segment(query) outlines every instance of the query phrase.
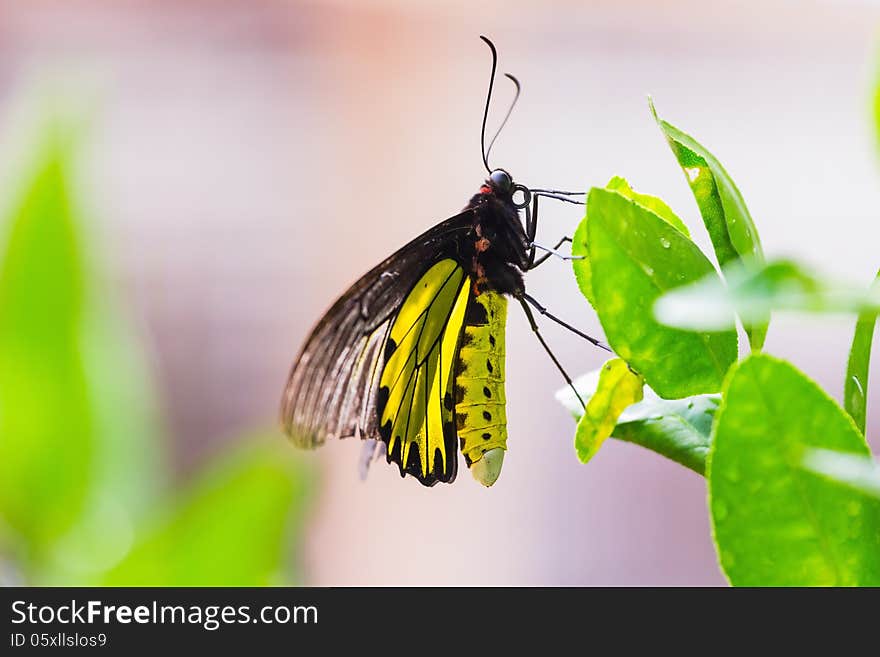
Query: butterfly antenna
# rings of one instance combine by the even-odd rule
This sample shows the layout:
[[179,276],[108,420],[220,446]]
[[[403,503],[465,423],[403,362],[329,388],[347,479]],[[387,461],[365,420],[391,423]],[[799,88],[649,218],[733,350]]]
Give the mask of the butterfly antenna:
[[490,48],[492,55],[492,62],[491,73],[481,130],[481,147],[483,162],[487,172],[491,173],[488,163],[488,157],[485,145],[486,126],[494,82],[497,65],[497,51],[493,42],[481,34],[480,39],[484,41]]
[[489,144],[486,154],[486,159],[487,161],[495,142],[506,124],[519,98],[521,90],[521,85],[517,78],[510,74],[505,73],[505,76],[513,82],[516,88],[515,95],[501,124]]

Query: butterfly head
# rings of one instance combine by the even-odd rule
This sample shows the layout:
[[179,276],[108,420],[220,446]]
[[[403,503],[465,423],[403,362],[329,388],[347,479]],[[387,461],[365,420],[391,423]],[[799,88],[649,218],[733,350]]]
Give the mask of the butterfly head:
[[[491,194],[504,201],[512,202],[514,207],[519,210],[527,206],[531,200],[531,193],[529,189],[523,185],[514,183],[511,174],[505,170],[500,168],[496,168],[490,172],[489,177],[479,190],[483,194]],[[514,200],[514,195],[518,196]]]
[[498,168],[492,171],[490,174],[488,182],[495,193],[506,196],[512,195],[514,185],[511,175],[503,169]]

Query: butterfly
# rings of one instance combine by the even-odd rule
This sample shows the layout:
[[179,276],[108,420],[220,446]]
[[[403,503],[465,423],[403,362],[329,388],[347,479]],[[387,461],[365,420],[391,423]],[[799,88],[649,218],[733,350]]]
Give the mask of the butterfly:
[[507,445],[505,382],[505,333],[508,298],[519,302],[533,331],[570,386],[571,380],[539,332],[532,308],[605,350],[605,345],[554,316],[525,291],[523,275],[553,255],[571,260],[556,250],[571,239],[565,236],[552,249],[535,244],[539,198],[545,197],[573,203],[584,193],[530,188],[517,183],[505,169],[489,167],[489,155],[520,94],[520,82],[507,73],[517,90],[506,116],[486,149],[486,126],[497,66],[497,49],[488,38],[481,36],[492,52],[492,67],[481,132],[482,162],[489,175],[461,212],[441,222],[396,251],[354,283],[332,306],[313,329],[292,368],[282,397],[281,426],[296,446],[315,449],[329,439],[357,436],[368,440],[366,465],[375,451],[384,450],[387,462],[397,464],[401,476],[410,475],[426,486],[452,482],[456,476],[459,450],[476,480],[486,486],[494,484],[500,474]]

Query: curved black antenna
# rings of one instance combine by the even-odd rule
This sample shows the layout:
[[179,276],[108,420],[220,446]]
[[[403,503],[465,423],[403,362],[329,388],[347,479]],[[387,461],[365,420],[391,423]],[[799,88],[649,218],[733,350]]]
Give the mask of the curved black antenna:
[[503,120],[489,144],[486,154],[486,159],[487,161],[494,144],[508,120],[519,98],[521,90],[521,85],[517,78],[510,74],[505,73],[505,77],[509,78],[514,84],[516,88],[516,92],[514,97]]
[[488,163],[487,154],[485,146],[485,136],[488,114],[494,83],[495,76],[497,65],[497,51],[491,40],[480,34],[480,39],[484,41],[490,48],[492,55],[492,64],[491,73],[481,130],[481,147],[483,162],[487,172],[491,173]]

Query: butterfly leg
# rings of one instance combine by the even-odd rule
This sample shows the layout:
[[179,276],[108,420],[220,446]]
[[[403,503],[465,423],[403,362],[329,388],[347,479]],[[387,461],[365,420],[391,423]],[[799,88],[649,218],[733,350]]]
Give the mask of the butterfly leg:
[[[583,256],[565,256],[554,251],[564,243],[573,241],[568,237],[563,237],[552,249],[535,244],[534,240],[536,236],[539,208],[539,197],[545,197],[581,205],[583,202],[567,198],[560,193],[541,190],[536,190],[532,195],[531,209],[526,204],[526,232],[529,242],[529,249],[527,264],[527,270],[533,269],[545,261],[552,255],[556,255],[565,259],[581,259]],[[547,253],[536,260],[536,249],[547,251]]]
[[599,340],[579,330],[560,319],[551,313],[531,296],[523,292],[520,298],[521,303],[527,303],[533,305],[537,311],[543,315],[572,332],[590,342],[596,346],[609,352],[613,353],[611,349]]
[[552,247],[546,247],[536,243],[532,242],[530,246],[540,249],[546,252],[546,253],[532,263],[529,270],[534,269],[554,255],[564,260],[571,260],[584,259],[584,256],[565,255],[556,251],[557,249],[567,242],[571,243],[573,239],[565,235]]
[[532,188],[530,191],[533,193],[542,193],[558,195],[567,196],[585,196],[587,192],[579,191],[567,191],[552,189],[536,188]]
[[568,385],[572,390],[584,409],[586,410],[586,405],[574,385],[571,379],[546,342],[540,332],[531,309],[526,301],[528,296],[523,293],[516,296],[524,311],[531,328],[535,335],[562,375]]

